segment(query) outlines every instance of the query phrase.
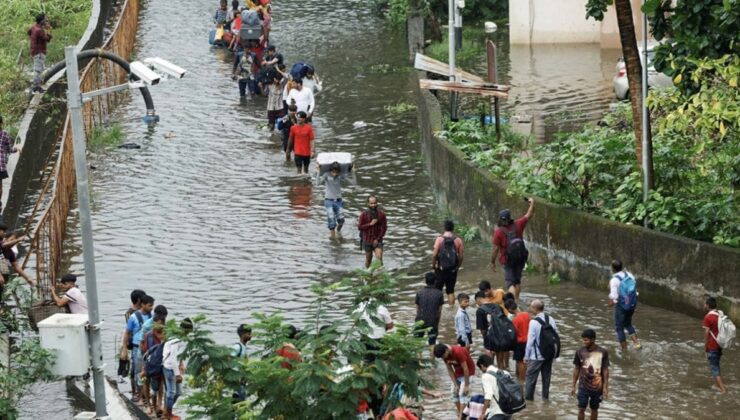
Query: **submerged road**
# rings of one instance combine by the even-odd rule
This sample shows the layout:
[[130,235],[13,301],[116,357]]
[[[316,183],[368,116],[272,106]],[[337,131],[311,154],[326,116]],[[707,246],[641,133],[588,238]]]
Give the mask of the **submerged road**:
[[[206,44],[213,4],[200,2],[148,2],[141,16],[137,57],[161,56],[189,70],[183,80],[160,84],[152,94],[162,122],[148,130],[140,121],[144,105],[136,94],[111,119],[122,121],[127,141],[141,144],[141,150],[109,150],[93,157],[92,162],[98,169],[91,173],[96,255],[104,330],[104,352],[109,373],[114,374],[115,338],[120,335],[131,289],[141,287],[178,317],[202,313],[208,316],[217,339],[227,345],[236,341],[235,326],[254,319],[252,313],[282,311],[287,319],[300,326],[309,314],[310,284],[335,280],[363,264],[363,254],[359,251],[355,221],[368,193],[376,194],[389,219],[385,261],[387,268],[410,275],[401,286],[391,310],[397,322],[413,322],[415,291],[422,287],[433,239],[441,227],[444,216],[436,207],[420,151],[414,113],[392,114],[386,108],[400,103],[415,103],[413,85],[408,73],[406,45],[402,33],[392,31],[372,13],[367,2],[346,0],[319,0],[301,5],[275,2],[272,39],[288,63],[306,59],[314,63],[326,89],[316,99],[317,152],[342,151],[354,153],[357,166],[357,185],[346,189],[347,224],[339,241],[329,242],[323,211],[323,188],[315,188],[309,179],[296,176],[293,164],[285,164],[279,141],[266,131],[266,98],[239,100],[236,84],[230,78],[230,56]],[[606,306],[606,290],[594,291],[571,284],[549,286],[542,275],[530,275],[524,282],[523,302],[540,297],[560,324],[564,345],[563,357],[555,363],[550,403],[533,402],[519,418],[573,418],[577,412],[575,400],[569,397],[573,353],[580,343],[580,331],[588,326],[598,330],[600,343],[612,352],[610,399],[600,409],[603,418],[729,418],[731,412],[740,410],[740,365],[730,351],[723,361],[723,375],[731,393],[721,397],[710,388],[699,319],[640,305],[635,319],[644,347],[643,351],[619,355],[611,324],[611,312]],[[470,243],[457,290],[473,293],[480,279],[501,280],[501,271],[494,276],[485,268],[491,249],[481,243]],[[83,271],[77,225],[73,219],[66,257],[71,271]],[[453,404],[446,398],[427,402],[427,419],[453,419]],[[444,308],[440,337],[446,342],[454,341],[453,309]],[[447,390],[450,384],[441,362],[428,374],[438,389]],[[23,410],[28,418],[45,413],[26,399]],[[355,121],[365,121],[365,128],[354,129]],[[477,379],[472,390],[480,393]]]

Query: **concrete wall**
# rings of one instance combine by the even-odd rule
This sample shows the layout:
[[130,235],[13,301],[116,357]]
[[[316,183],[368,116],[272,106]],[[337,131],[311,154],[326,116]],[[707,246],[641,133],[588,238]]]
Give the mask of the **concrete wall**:
[[[600,43],[603,48],[616,48],[620,47],[619,35],[614,6],[609,7],[602,22],[598,22],[592,18],[586,19],[586,0],[509,0],[510,44],[524,44],[585,43]],[[632,6],[638,40],[641,36],[641,23],[642,16],[640,10],[641,0],[632,0]]]
[[[622,224],[537,199],[534,216],[524,234],[531,253],[531,261],[550,272],[557,272],[563,278],[605,291],[609,277],[609,264],[613,258],[620,258],[637,277],[641,302],[695,315],[702,314],[703,301],[707,294],[719,297],[720,307],[736,321],[740,323],[740,250],[715,245],[652,231],[641,227]],[[442,117],[439,103],[433,95],[424,89],[418,93],[418,115],[424,155],[434,189],[441,204],[466,223],[476,226],[484,232],[483,237],[489,240],[500,209],[509,208],[516,216],[526,212],[526,204],[521,197],[511,197],[506,194],[506,184],[493,178],[490,174],[472,165],[461,152],[433,134],[442,128]]]
[[[66,79],[63,72],[50,79],[45,87],[47,91],[47,95],[34,95],[20,123],[17,146],[22,149],[22,153],[11,155],[8,164],[8,171],[10,175],[9,188],[4,190],[3,205],[3,220],[9,227],[21,227],[18,219],[29,191],[40,187],[39,174],[58,139],[58,135],[66,114]],[[94,0],[90,20],[87,28],[77,45],[80,50],[95,48],[101,46],[104,39],[104,28],[116,0]],[[80,69],[84,68],[86,63],[80,63]],[[54,64],[47,62],[47,68]]]

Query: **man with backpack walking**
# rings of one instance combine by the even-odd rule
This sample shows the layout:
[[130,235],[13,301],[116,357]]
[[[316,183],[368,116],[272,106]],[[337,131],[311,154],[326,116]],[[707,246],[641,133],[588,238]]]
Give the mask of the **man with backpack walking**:
[[[577,420],[584,420],[586,407],[591,409],[590,420],[598,419],[598,409],[602,399],[608,399],[608,375],[609,362],[608,351],[596,344],[596,332],[592,329],[585,329],[581,335],[584,346],[576,352],[573,362],[575,366],[573,373],[571,396],[577,396],[579,412]],[[579,385],[576,393],[576,384]]]
[[444,223],[444,233],[436,238],[433,247],[432,262],[432,266],[436,273],[437,279],[437,288],[441,290],[444,285],[447,296],[449,305],[453,307],[455,300],[454,292],[458,271],[463,262],[463,254],[464,248],[462,239],[454,234],[454,222],[447,219]]
[[721,377],[720,362],[723,347],[730,347],[735,337],[735,327],[729,319],[721,311],[717,310],[717,303],[715,297],[710,297],[706,299],[704,307],[706,314],[703,320],[703,326],[705,338],[705,350],[711,374],[714,379],[717,386],[722,393],[726,392],[726,388]]
[[613,274],[609,284],[609,306],[614,306],[614,318],[616,334],[622,351],[627,351],[627,346],[626,337],[624,332],[625,328],[634,344],[635,349],[640,349],[641,345],[636,335],[635,329],[632,323],[632,319],[637,303],[637,294],[635,277],[629,272],[623,269],[623,265],[620,260],[616,259],[611,262],[611,267]]
[[[151,313],[154,305],[154,298],[148,295],[144,295],[140,300],[141,306],[139,310],[135,312],[129,317],[122,341],[122,345],[126,346],[131,338],[132,346],[132,350],[131,367],[133,376],[131,385],[132,391],[132,402],[139,402],[141,383],[138,376],[142,369],[143,357],[139,347],[143,337],[143,326],[146,320],[152,317]],[[127,355],[126,347],[122,347],[120,355],[122,359]]]
[[496,368],[491,357],[487,355],[480,355],[477,360],[477,365],[482,374],[481,378],[484,394],[484,415],[480,418],[488,420],[508,420],[512,418],[512,414],[526,408],[526,403],[523,398],[521,388],[514,378],[505,370]]
[[523,240],[523,233],[527,223],[532,216],[534,207],[534,199],[527,199],[529,206],[525,215],[515,220],[512,219],[510,210],[506,209],[499,213],[498,227],[494,231],[492,237],[492,241],[494,248],[491,260],[492,269],[495,273],[495,268],[497,259],[504,268],[505,288],[514,295],[518,302],[521,289],[521,275],[528,258],[528,252]]
[[533,400],[538,376],[542,375],[542,394],[543,400],[549,400],[549,390],[553,360],[559,356],[560,350],[560,340],[555,320],[549,315],[544,313],[544,303],[538,299],[534,299],[529,307],[534,316],[530,322],[524,360],[527,365],[525,389],[525,399]]

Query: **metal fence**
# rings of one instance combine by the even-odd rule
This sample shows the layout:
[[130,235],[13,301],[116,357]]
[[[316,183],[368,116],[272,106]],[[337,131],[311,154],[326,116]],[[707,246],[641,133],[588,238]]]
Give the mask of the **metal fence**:
[[[67,224],[76,189],[70,118],[68,113],[59,140],[59,151],[54,168],[44,183],[40,194],[29,218],[29,223],[33,223],[39,213],[38,221],[31,232],[31,245],[23,263],[24,270],[29,264],[35,264],[35,268],[41,300],[51,299],[50,291],[62,269],[62,257]],[[134,50],[140,5],[140,0],[126,0],[120,10],[119,18],[110,36],[101,48],[128,60]],[[127,75],[121,68],[108,60],[94,59],[84,68],[80,80],[80,92],[87,92],[125,82]],[[97,97],[83,105],[85,132],[89,139],[94,127],[104,122],[110,112],[120,99],[122,94],[110,94]]]

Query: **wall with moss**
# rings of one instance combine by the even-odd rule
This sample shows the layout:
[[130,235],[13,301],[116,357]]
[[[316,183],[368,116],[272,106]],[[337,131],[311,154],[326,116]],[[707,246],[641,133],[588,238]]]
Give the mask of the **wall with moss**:
[[[537,199],[534,215],[524,233],[533,264],[550,272],[558,272],[562,278],[602,290],[606,289],[610,273],[609,264],[613,258],[621,258],[627,269],[637,276],[641,302],[695,315],[703,314],[703,301],[707,295],[717,296],[722,309],[732,317],[736,323],[740,322],[740,250],[661,233],[637,226],[626,225]],[[426,163],[432,179],[433,187],[441,204],[467,224],[477,226],[489,241],[500,209],[510,208],[515,216],[523,214],[527,206],[522,197],[512,197],[506,194],[506,184],[471,164],[459,150],[434,134],[442,129],[442,113],[436,97],[427,90],[419,90],[417,111]]]

